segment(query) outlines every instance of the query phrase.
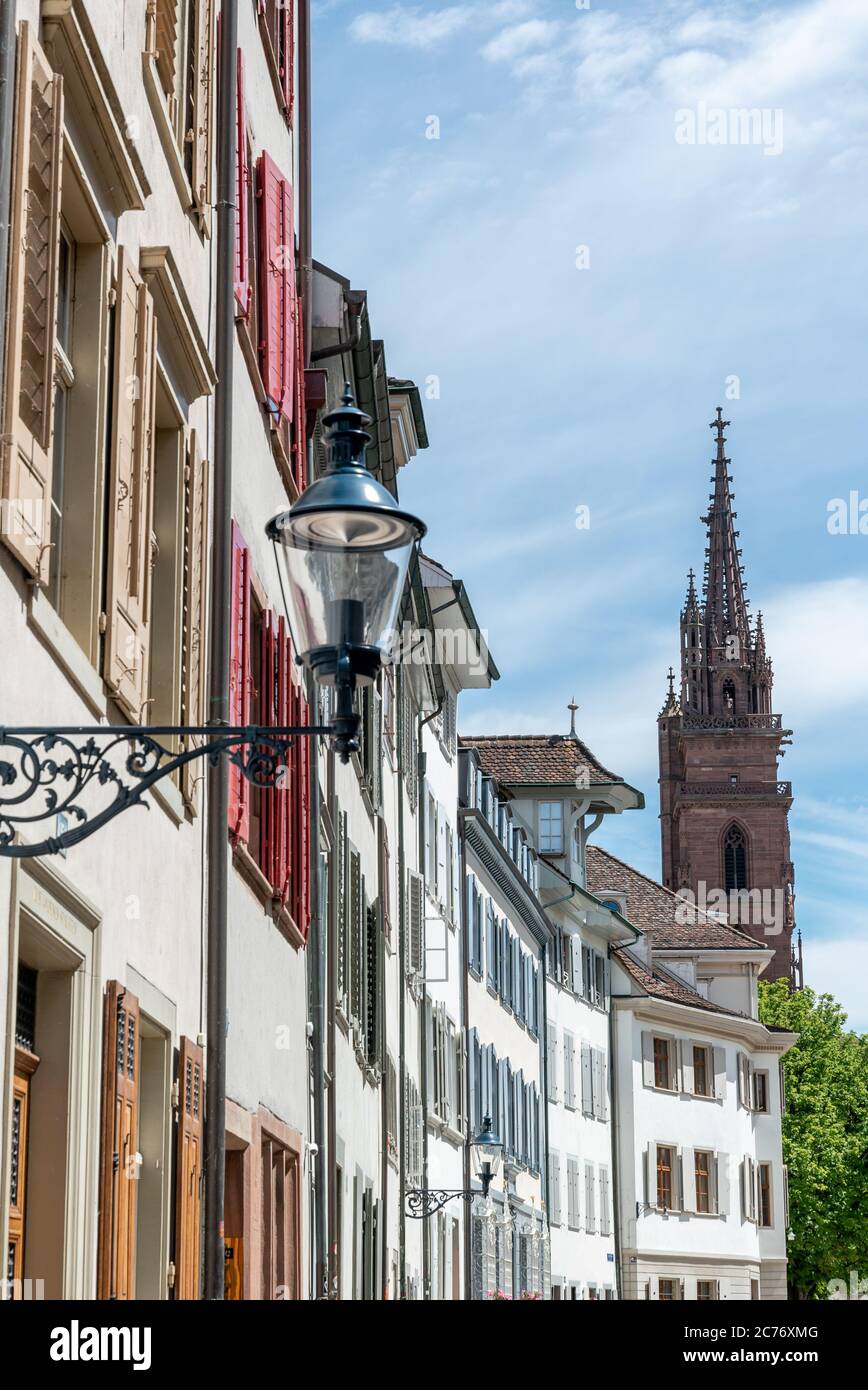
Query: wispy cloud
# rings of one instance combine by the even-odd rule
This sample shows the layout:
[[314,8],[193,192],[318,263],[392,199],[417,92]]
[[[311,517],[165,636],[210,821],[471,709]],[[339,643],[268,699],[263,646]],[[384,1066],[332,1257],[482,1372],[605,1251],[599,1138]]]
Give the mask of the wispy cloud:
[[449,6],[438,10],[426,10],[396,5],[382,11],[367,11],[356,17],[349,26],[351,36],[362,43],[379,43],[400,47],[424,49],[443,43],[465,28],[473,17],[473,7],[462,5]]

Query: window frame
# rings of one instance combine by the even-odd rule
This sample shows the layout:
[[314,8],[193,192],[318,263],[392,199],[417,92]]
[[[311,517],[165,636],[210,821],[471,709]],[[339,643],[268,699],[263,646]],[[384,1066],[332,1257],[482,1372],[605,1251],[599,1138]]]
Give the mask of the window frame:
[[[538,841],[541,854],[545,855],[560,856],[564,854],[565,836],[565,825],[564,804],[562,800],[539,801],[537,811]],[[545,824],[552,826],[556,820],[559,826],[559,836],[555,836],[551,829],[544,829]],[[549,842],[557,841],[556,848]],[[557,816],[551,814],[557,807]]]

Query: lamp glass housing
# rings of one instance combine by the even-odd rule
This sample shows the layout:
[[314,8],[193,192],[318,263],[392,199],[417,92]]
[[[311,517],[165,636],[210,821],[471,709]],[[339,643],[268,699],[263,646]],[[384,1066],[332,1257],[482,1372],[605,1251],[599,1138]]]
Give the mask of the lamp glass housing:
[[479,1179],[496,1177],[500,1170],[503,1153],[503,1145],[497,1134],[493,1131],[490,1117],[486,1115],[480,1130],[471,1142],[471,1157],[474,1176]]

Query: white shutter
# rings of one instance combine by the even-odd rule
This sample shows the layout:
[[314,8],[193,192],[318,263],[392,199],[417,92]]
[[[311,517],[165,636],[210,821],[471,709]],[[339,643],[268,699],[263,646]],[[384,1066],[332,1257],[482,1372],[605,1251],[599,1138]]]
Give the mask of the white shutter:
[[603,1119],[602,1106],[602,1068],[603,1054],[599,1049],[593,1048],[592,1053],[593,1077],[593,1088],[592,1105],[594,1118]]
[[645,1086],[653,1087],[655,1074],[654,1069],[654,1050],[653,1035],[648,1032],[642,1032],[643,1082]]
[[644,1188],[646,1205],[656,1206],[657,1202],[656,1177],[656,1144],[649,1143],[644,1152]]
[[[461,892],[459,836],[454,830],[452,836],[453,871],[452,876],[452,922],[457,925],[460,920],[460,896]],[[470,923],[467,930],[470,931]]]
[[436,897],[439,904],[445,905],[446,897],[446,820],[444,808],[438,802],[436,809],[437,858],[436,865]]
[[670,1045],[673,1069],[674,1073],[673,1078],[673,1087],[676,1092],[681,1092],[685,1089],[683,1081],[682,1064],[682,1055],[684,1044],[682,1039],[673,1039]]
[[694,1042],[690,1039],[681,1040],[682,1060],[682,1076],[683,1090],[689,1094],[694,1094],[694,1077],[693,1058]]
[[599,1196],[600,1216],[600,1234],[606,1236],[611,1233],[610,1220],[609,1172],[608,1168],[601,1166],[599,1172],[600,1192]]
[[552,1224],[561,1225],[560,1176],[560,1155],[553,1150],[549,1155],[549,1195],[550,1217]]
[[594,1168],[591,1163],[585,1163],[585,1231],[593,1234],[596,1230],[595,1201],[595,1177]]
[[713,1051],[714,1065],[714,1094],[716,1099],[724,1099],[726,1092],[726,1053],[724,1047],[714,1047]]
[[547,1027],[548,1100],[556,1104],[559,1099],[557,1065],[558,1059],[557,1026],[550,1022]]
[[692,1213],[696,1211],[695,1168],[695,1158],[693,1148],[685,1147],[682,1152],[683,1192],[683,1210]]
[[672,1177],[673,1205],[676,1210],[683,1210],[684,1177],[683,1168],[683,1151],[679,1146],[674,1152],[674,1169]]
[[422,969],[424,942],[424,882],[419,874],[411,870],[409,874],[408,894],[409,900],[408,938],[409,948],[409,970],[419,973]]
[[575,994],[580,995],[582,991],[581,942],[579,935],[572,935],[570,939],[570,949],[572,972],[572,989]]
[[581,1060],[582,1110],[583,1114],[590,1116],[594,1113],[592,1066],[591,1049],[588,1043],[583,1041],[581,1045]]
[[601,1051],[601,1078],[600,1117],[604,1122],[608,1121],[609,1115],[608,1092],[608,1060],[605,1053]]
[[715,1181],[715,1209],[719,1215],[725,1216],[729,1214],[730,1202],[729,1155],[723,1152],[718,1152],[715,1157],[714,1173]]

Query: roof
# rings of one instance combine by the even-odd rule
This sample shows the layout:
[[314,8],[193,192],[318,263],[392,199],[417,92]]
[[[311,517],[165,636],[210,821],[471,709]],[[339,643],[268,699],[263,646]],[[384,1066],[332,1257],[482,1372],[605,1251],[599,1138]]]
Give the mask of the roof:
[[651,935],[653,945],[656,950],[687,949],[714,949],[763,950],[767,949],[745,932],[720,921],[598,846],[588,845],[586,851],[586,879],[588,888],[600,899],[613,892],[626,896],[626,906],[623,915],[637,927]]
[[623,782],[623,778],[604,767],[581,740],[574,736],[554,735],[514,735],[480,736],[461,736],[460,746],[476,749],[482,769],[502,784],[509,786],[551,785],[576,787],[578,772],[587,771],[589,785],[606,785]]
[[642,963],[628,947],[615,947],[613,953],[629,974],[645,993],[655,998],[719,1014],[737,1017],[747,1016],[706,999],[685,982],[657,963],[651,971]]

